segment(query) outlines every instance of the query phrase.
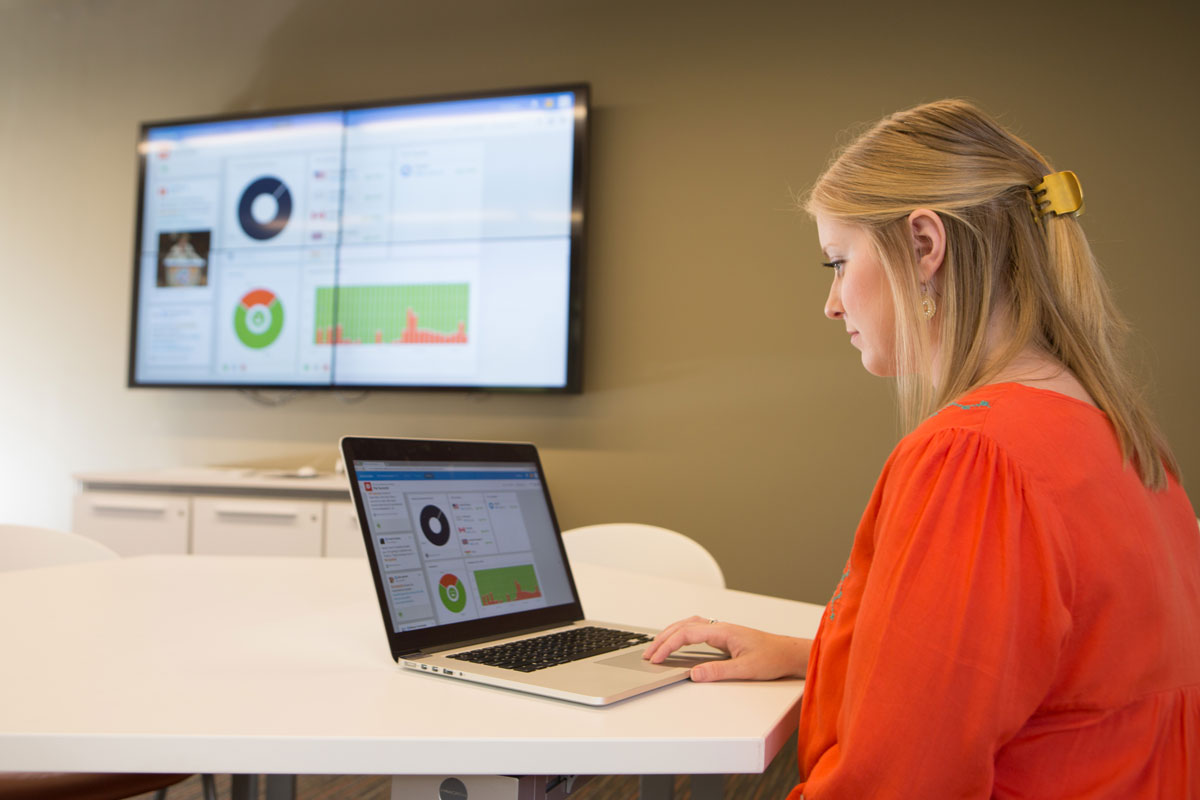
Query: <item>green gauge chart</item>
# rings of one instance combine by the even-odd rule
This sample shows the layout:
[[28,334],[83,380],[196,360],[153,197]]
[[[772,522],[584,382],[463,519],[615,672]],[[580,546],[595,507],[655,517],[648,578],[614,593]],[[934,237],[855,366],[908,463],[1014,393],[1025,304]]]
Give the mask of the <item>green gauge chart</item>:
[[442,604],[450,611],[456,613],[461,612],[466,606],[466,594],[462,583],[458,577],[446,572],[439,581],[439,594]]
[[240,300],[234,311],[234,327],[238,339],[249,348],[260,349],[270,346],[278,337],[284,324],[284,313],[282,304],[271,291],[259,288],[246,293]]

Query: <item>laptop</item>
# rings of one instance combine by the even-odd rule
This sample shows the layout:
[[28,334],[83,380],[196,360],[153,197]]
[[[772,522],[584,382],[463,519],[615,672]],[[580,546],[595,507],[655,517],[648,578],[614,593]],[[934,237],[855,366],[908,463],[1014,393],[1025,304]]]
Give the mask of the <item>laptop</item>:
[[392,656],[401,667],[445,679],[464,680],[591,705],[607,705],[687,678],[692,665],[726,656],[708,647],[686,648],[657,666],[642,660],[641,653],[656,630],[585,619],[536,448],[528,443],[445,441],[346,436],[340,446],[365,544]]

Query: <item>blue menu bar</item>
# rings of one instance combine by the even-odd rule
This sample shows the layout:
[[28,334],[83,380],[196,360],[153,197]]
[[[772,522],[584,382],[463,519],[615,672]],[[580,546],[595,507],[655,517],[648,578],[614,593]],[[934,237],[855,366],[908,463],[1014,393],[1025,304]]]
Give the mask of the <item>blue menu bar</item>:
[[508,471],[424,470],[403,471],[399,470],[383,470],[381,471],[361,471],[356,474],[359,481],[383,481],[448,480],[537,480],[539,473],[527,471]]

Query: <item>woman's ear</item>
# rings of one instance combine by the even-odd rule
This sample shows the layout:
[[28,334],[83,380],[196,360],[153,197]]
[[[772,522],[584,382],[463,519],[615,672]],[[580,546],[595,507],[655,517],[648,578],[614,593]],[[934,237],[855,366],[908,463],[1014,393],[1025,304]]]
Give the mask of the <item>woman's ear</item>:
[[910,213],[908,219],[909,227],[920,276],[922,282],[929,282],[941,267],[945,256],[946,236],[944,225],[939,215],[930,209],[919,208]]

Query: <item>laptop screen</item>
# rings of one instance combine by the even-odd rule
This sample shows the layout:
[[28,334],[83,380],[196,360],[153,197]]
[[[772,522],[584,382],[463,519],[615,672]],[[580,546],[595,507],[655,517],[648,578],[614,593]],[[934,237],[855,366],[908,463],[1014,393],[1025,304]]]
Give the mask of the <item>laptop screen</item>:
[[355,470],[371,532],[371,545],[384,575],[393,630],[400,632],[567,603],[573,600],[535,464],[468,464],[359,461]]
[[536,453],[531,445],[485,445],[497,447],[527,448],[528,452],[505,452],[508,459],[520,455],[527,460],[472,460],[471,443],[442,443],[379,439],[344,439],[348,467],[390,639],[403,641],[413,649],[502,634],[508,630],[568,617],[578,604]]

